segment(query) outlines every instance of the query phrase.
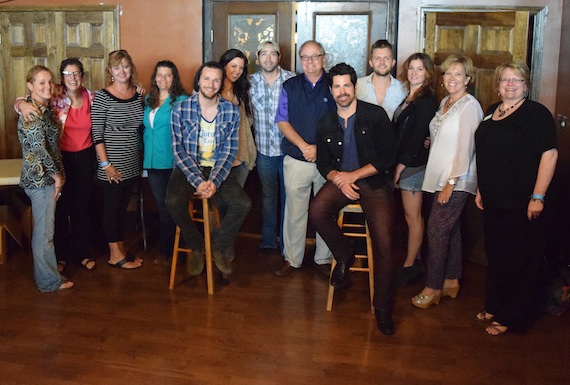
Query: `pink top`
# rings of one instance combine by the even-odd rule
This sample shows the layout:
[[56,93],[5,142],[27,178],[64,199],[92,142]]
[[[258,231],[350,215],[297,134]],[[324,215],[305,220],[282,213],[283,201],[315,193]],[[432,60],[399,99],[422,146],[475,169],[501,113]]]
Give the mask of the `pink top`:
[[76,152],[84,150],[92,146],[93,142],[91,134],[91,128],[92,126],[90,113],[91,103],[91,99],[87,90],[83,90],[82,94],[83,98],[83,102],[82,107],[78,109],[71,107],[67,111],[67,117],[62,119],[64,127],[63,128],[60,140],[60,147],[61,151],[72,152]]

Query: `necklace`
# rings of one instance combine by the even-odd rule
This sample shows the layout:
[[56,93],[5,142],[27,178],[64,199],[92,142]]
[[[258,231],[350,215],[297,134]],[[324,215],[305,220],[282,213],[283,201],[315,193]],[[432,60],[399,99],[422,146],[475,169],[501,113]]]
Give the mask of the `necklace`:
[[449,98],[446,104],[446,109],[449,110],[453,104],[454,104],[466,94],[464,93],[454,101],[452,101],[451,96]]
[[[499,107],[498,106],[498,110],[499,112],[498,117],[501,118],[510,110],[512,109],[520,103],[521,101],[525,99],[525,97],[522,98],[510,107],[509,107],[504,110],[503,110]],[[504,102],[501,103],[504,105]]]

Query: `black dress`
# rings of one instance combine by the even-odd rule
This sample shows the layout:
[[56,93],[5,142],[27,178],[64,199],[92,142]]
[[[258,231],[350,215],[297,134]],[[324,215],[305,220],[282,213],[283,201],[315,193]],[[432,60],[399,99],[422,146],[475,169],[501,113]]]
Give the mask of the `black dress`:
[[483,203],[485,245],[488,261],[485,310],[494,315],[497,322],[513,331],[525,332],[532,324],[536,315],[535,299],[537,294],[544,251],[544,235],[543,214],[537,219],[531,221],[527,217],[527,210],[530,196],[533,192],[541,157],[544,152],[557,147],[554,121],[549,111],[540,104],[526,99],[519,108],[503,120],[494,121],[491,116],[499,104],[491,105],[475,134],[478,183]]

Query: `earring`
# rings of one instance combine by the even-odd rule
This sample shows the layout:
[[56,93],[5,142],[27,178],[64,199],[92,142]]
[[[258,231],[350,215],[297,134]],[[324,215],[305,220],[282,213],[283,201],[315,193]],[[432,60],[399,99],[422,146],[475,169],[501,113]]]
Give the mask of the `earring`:
[[114,82],[115,80],[114,76],[111,76],[111,81]]
[[442,82],[440,85],[443,89],[444,85]]
[[500,96],[501,95],[500,92],[497,92],[497,95]]

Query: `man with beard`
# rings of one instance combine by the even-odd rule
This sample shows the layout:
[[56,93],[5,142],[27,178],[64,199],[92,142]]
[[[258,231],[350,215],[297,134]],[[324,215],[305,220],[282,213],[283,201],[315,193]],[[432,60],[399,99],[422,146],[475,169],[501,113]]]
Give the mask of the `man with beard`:
[[370,75],[358,79],[356,98],[380,106],[384,108],[390,120],[392,119],[394,112],[401,103],[408,95],[401,82],[392,76],[391,72],[395,65],[396,61],[393,56],[393,52],[392,45],[386,40],[378,40],[373,44],[371,48],[369,64],[373,71]]
[[230,258],[225,257],[224,251],[232,244],[243,221],[251,207],[250,199],[230,172],[238,147],[238,129],[240,116],[238,107],[218,95],[224,79],[224,71],[220,63],[211,61],[202,65],[195,76],[194,88],[197,93],[174,106],[171,119],[173,148],[175,163],[167,189],[165,203],[174,221],[180,228],[186,244],[192,251],[187,261],[187,273],[191,276],[198,276],[204,268],[204,246],[201,235],[189,214],[188,203],[195,191],[204,198],[211,198],[217,193],[227,205],[227,211],[218,230],[212,234],[213,256],[216,267],[224,274],[231,274],[232,270]]
[[358,201],[361,205],[371,234],[374,263],[374,296],[373,301],[378,329],[383,333],[389,335],[394,333],[394,324],[392,318],[394,292],[393,275],[395,265],[392,250],[392,232],[394,212],[393,190],[390,183],[392,179],[391,171],[396,158],[396,139],[392,125],[385,111],[380,107],[356,99],[356,89],[357,77],[353,68],[345,63],[340,63],[330,69],[328,76],[332,95],[337,107],[336,111],[327,114],[319,121],[317,131],[317,169],[327,180],[326,184],[321,188],[311,203],[309,214],[311,222],[330,248],[337,262],[331,276],[330,284],[338,288],[347,287],[349,270],[355,259],[353,242],[343,234],[336,222],[336,215],[345,205]]
[[[281,68],[279,64],[280,58],[280,48],[278,44],[272,41],[266,41],[259,44],[257,53],[260,70],[250,76],[251,89],[250,91],[254,117],[255,140],[257,149],[257,168],[262,190],[262,238],[259,247],[259,254],[263,255],[271,253],[279,246],[281,253],[283,240],[282,234],[285,199],[285,191],[283,175],[283,161],[284,155],[281,150],[282,134],[274,121],[280,92],[284,81],[296,75],[295,73]],[[281,223],[277,223],[278,213],[279,206]],[[277,232],[280,228],[280,242],[278,242]]]

